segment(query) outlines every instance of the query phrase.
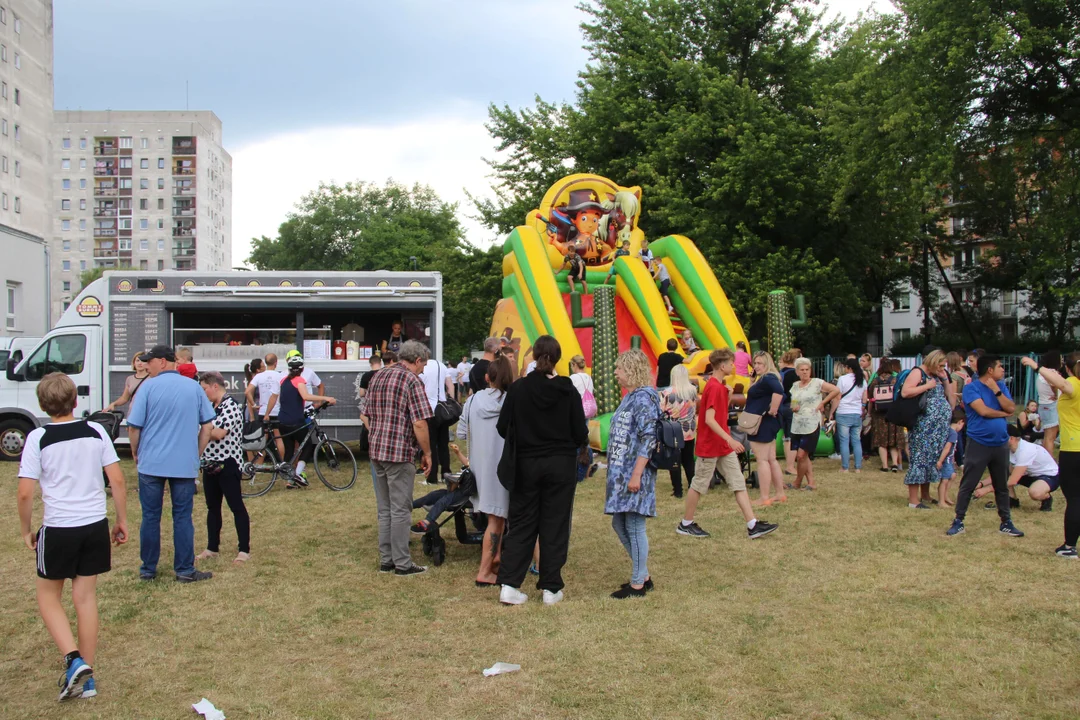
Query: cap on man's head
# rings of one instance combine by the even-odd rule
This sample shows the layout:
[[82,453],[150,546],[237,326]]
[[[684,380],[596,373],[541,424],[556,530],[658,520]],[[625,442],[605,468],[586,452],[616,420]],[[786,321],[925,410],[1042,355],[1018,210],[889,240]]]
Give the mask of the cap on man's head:
[[286,353],[285,358],[287,359],[293,357],[302,355],[299,351],[295,349],[291,349]]
[[169,362],[176,362],[175,350],[171,347],[166,345],[157,345],[141,355],[140,360],[145,363],[153,359],[163,359]]

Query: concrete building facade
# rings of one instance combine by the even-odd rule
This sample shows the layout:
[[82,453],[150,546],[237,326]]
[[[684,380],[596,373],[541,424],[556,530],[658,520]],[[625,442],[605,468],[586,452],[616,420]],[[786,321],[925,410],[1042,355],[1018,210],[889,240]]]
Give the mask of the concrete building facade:
[[0,286],[5,294],[0,302],[5,312],[5,322],[0,328],[0,335],[12,337],[41,337],[51,326],[49,319],[49,253],[46,241],[40,237],[0,224],[0,257],[3,261],[0,265]]
[[53,319],[57,319],[80,289],[80,272],[97,267],[110,268],[129,266],[137,270],[216,271],[231,268],[231,194],[232,159],[222,146],[222,122],[210,111],[55,111],[53,118],[51,166],[52,222],[48,233],[52,258]]

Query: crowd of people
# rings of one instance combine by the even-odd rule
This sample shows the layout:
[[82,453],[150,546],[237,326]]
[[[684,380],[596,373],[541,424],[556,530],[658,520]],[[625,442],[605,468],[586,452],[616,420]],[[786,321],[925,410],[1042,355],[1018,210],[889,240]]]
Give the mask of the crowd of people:
[[[1002,535],[1023,537],[1010,518],[1019,485],[1047,512],[1059,487],[1066,498],[1064,542],[1055,554],[1076,559],[1080,508],[1080,353],[1022,359],[1036,373],[1038,399],[1018,413],[1000,358],[977,350],[962,356],[929,347],[918,367],[903,371],[897,359],[850,356],[837,366],[835,384],[814,376],[812,362],[795,349],[783,353],[778,367],[768,352],[713,349],[700,386],[682,360],[688,344],[672,338],[654,377],[648,356],[636,348],[618,355],[614,375],[624,394],[609,423],[604,511],[629,559],[629,580],[610,594],[615,600],[644,596],[656,587],[649,569],[648,519],[657,515],[658,420],[671,422],[683,440],[669,467],[673,495],[685,499],[676,534],[699,539],[711,536],[695,520],[702,497],[720,483],[731,493],[752,540],[774,533],[779,526],[757,517],[757,511],[787,501],[787,490],[817,490],[813,465],[822,433],[835,435],[842,472],[862,472],[864,442],[879,455],[881,473],[904,473],[909,508],[953,507],[949,537],[962,533],[969,504],[993,492]],[[563,350],[552,336],[536,338],[525,371],[518,377],[517,347],[505,338],[488,338],[482,357],[450,367],[433,360],[426,344],[396,336],[355,383],[368,445],[378,524],[379,571],[407,577],[428,570],[411,559],[410,534],[426,534],[441,515],[471,501],[474,512],[486,518],[475,585],[499,588],[499,602],[517,606],[529,600],[522,588],[530,571],[546,605],[562,601],[576,487],[596,470],[587,422],[598,414],[593,384],[581,355],[569,359],[570,376],[558,375]],[[163,495],[167,486],[172,503],[174,577],[183,584],[212,578],[195,565],[220,555],[223,501],[233,514],[239,565],[251,559],[250,522],[240,489],[245,419],[265,422],[281,457],[290,458],[312,403],[335,403],[296,350],[287,354],[283,372],[272,353],[249,364],[243,403],[228,395],[226,380],[217,372],[192,373],[174,349],[160,345],[135,357],[122,395],[108,409],[129,405],[128,434],[137,469],[141,510],[139,578],[149,582],[158,576]],[[69,377],[56,372],[40,381],[37,398],[52,422],[29,434],[19,473],[18,503],[22,535],[37,557],[39,607],[47,628],[66,660],[60,699],[96,695],[92,669],[97,636],[96,576],[110,570],[110,544],[128,540],[124,480],[109,434],[98,424],[73,418],[77,392]],[[206,506],[207,548],[195,555],[193,505],[200,474]],[[62,588],[70,578],[78,625],[77,643],[61,604]],[[38,532],[30,529],[34,486],[40,486],[46,511]],[[417,472],[429,483],[448,482],[448,488],[413,498]],[[103,474],[111,483],[117,520],[109,531]],[[299,457],[289,488],[305,484],[305,457]],[[752,501],[746,480],[754,466],[761,491]],[[450,441],[450,432],[468,443],[468,456]],[[427,507],[427,517],[413,525],[413,509]],[[782,433],[786,469],[776,456]],[[451,470],[451,450],[466,472]],[[960,477],[955,503],[948,489]],[[748,389],[737,380],[752,376]]]

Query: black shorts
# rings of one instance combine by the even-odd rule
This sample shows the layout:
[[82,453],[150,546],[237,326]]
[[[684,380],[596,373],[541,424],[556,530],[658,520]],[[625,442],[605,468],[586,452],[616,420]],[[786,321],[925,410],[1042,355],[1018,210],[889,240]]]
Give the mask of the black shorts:
[[820,428],[812,433],[806,434],[794,434],[790,436],[790,441],[791,451],[794,453],[801,449],[806,451],[807,455],[812,458],[816,450],[819,439]]
[[669,279],[665,279],[660,282],[659,287],[659,291],[662,295],[667,296],[671,283]]
[[1018,484],[1024,487],[1029,488],[1036,481],[1043,481],[1047,483],[1051,492],[1057,490],[1060,485],[1059,475],[1051,476],[1037,476],[1025,475],[1019,480]]
[[111,552],[109,526],[107,518],[88,525],[75,527],[40,527],[37,538],[37,573],[40,578],[51,580],[73,579],[77,576],[92,576],[108,572],[111,568]]

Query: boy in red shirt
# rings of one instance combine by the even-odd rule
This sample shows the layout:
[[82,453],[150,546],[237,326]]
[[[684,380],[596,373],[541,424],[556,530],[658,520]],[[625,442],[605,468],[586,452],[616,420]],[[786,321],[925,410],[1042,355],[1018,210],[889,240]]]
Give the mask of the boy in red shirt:
[[179,374],[190,379],[197,379],[197,370],[196,366],[193,362],[193,355],[191,350],[187,348],[178,348],[176,352],[177,365],[176,369]]
[[734,371],[734,354],[728,347],[711,351],[709,359],[713,372],[706,384],[699,407],[698,430],[695,452],[697,459],[695,473],[686,497],[684,518],[676,528],[676,533],[692,537],[705,538],[711,536],[694,521],[698,500],[708,491],[714,470],[719,470],[729,488],[734,492],[736,501],[746,521],[748,538],[755,539],[775,531],[778,525],[759,520],[754,515],[748,495],[744,476],[735,453],[743,453],[744,447],[730,435],[728,424],[729,390],[722,380]]

